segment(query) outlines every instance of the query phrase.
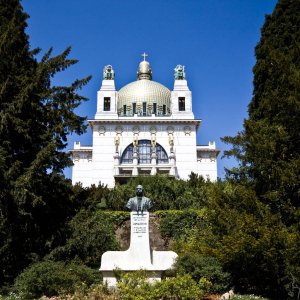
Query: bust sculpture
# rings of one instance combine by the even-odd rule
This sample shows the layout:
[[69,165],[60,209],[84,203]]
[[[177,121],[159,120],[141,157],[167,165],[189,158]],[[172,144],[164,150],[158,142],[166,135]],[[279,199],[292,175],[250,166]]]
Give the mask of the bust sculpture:
[[103,254],[101,260],[101,265],[100,269],[103,275],[103,282],[107,284],[110,287],[117,287],[117,279],[114,270],[118,269],[123,272],[130,272],[142,269],[146,272],[149,284],[158,280],[160,281],[164,271],[171,268],[178,255],[172,251],[156,251],[150,247],[150,232],[149,225],[150,215],[147,211],[152,205],[150,199],[144,196],[144,191],[143,186],[139,185],[136,188],[136,196],[128,200],[127,207],[132,211],[130,214],[130,224],[131,228],[130,233],[130,245],[127,251],[108,251]]
[[144,189],[142,185],[138,185],[136,188],[136,196],[132,198],[129,199],[126,206],[132,211],[143,214],[143,212],[147,212],[152,206],[151,200],[148,198],[144,196]]

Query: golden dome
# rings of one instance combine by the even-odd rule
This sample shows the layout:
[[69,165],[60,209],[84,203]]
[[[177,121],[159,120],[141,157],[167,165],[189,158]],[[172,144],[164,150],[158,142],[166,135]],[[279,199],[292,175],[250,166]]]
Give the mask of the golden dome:
[[166,115],[170,110],[170,104],[171,94],[170,90],[161,84],[157,82],[145,79],[142,79],[128,84],[122,88],[120,90],[118,94],[118,109],[119,113],[123,112],[124,105],[126,105],[127,115],[131,115],[130,111],[131,112],[133,108],[133,103],[136,103],[136,114],[142,114],[138,112],[142,110],[143,103],[147,102],[146,103],[147,109],[150,112],[146,115],[152,114],[150,113],[154,103],[156,103],[157,107],[157,114],[163,114],[163,108],[165,104]]
[[[154,113],[158,115],[169,114],[170,112],[170,107],[171,93],[169,89],[163,85],[157,82],[151,80],[152,78],[152,73],[149,62],[144,60],[139,64],[138,75],[138,80],[130,83],[125,86],[119,90],[118,95],[118,111],[119,115],[125,115],[124,111],[126,108],[126,115],[130,116],[136,113],[139,115],[150,115]],[[143,111],[146,105],[146,113]]]

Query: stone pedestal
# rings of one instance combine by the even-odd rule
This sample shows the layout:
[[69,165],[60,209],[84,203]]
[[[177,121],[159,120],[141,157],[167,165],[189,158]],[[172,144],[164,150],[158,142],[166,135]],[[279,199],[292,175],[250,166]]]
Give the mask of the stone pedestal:
[[161,280],[162,272],[172,267],[177,255],[174,251],[155,251],[151,249],[149,239],[149,213],[147,212],[142,213],[131,212],[131,236],[129,249],[125,251],[107,251],[102,255],[100,271],[103,273],[103,282],[107,281],[108,286],[116,286],[116,279],[113,273],[113,270],[118,269],[124,271],[135,271],[140,269],[147,270],[149,281]]

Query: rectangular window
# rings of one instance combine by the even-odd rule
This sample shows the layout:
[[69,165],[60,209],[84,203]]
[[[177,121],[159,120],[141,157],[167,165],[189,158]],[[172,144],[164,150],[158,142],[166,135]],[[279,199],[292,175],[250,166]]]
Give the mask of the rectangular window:
[[136,103],[132,103],[132,111],[133,115],[136,114]]
[[166,115],[166,105],[164,103],[163,108],[163,115]]
[[123,105],[123,115],[126,116],[126,105]]
[[111,98],[109,97],[104,97],[104,103],[103,110],[106,111],[110,111]]
[[146,108],[146,104],[148,103],[144,102],[143,103],[143,116],[146,116],[147,111]]
[[152,113],[156,115],[157,113],[157,103],[153,103],[153,112]]
[[185,97],[179,97],[178,99],[178,103],[179,111],[185,111]]

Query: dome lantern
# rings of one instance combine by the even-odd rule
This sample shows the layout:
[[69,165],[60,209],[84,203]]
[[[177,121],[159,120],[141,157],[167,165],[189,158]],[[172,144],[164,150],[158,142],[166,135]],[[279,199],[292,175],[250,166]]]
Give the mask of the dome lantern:
[[152,73],[149,62],[147,61],[146,60],[146,56],[149,56],[144,52],[145,53],[141,55],[145,58],[144,59],[139,65],[138,71],[137,74],[137,79],[140,80],[144,79],[148,80],[152,80]]

